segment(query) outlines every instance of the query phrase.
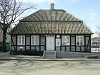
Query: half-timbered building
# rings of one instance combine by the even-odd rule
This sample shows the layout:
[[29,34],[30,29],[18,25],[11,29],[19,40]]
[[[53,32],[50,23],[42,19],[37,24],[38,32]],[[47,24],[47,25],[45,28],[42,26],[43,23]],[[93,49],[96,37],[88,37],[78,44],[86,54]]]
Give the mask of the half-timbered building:
[[11,35],[11,53],[14,54],[29,54],[38,55],[42,55],[44,51],[56,51],[63,52],[61,51],[72,52],[91,52],[91,36],[92,32],[83,22],[83,21],[75,17],[69,13],[62,9],[54,9],[54,4],[51,4],[51,9],[45,10],[39,10],[36,12],[26,17],[19,21],[19,23],[13,28],[9,34]]

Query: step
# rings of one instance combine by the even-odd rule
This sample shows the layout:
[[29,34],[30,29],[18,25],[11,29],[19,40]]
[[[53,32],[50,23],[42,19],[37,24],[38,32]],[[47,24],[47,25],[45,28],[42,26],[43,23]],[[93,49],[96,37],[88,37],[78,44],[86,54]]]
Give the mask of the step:
[[47,58],[52,59],[56,58],[56,51],[44,51],[43,56],[43,58],[47,59],[45,58],[49,59]]

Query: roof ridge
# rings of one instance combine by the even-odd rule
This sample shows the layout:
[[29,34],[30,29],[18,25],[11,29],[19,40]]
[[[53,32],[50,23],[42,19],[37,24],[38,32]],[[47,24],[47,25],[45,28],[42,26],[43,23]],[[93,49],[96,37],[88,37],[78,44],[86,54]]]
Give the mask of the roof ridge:
[[54,10],[48,9],[41,9],[39,10],[49,11],[47,10],[52,11],[60,11],[58,10],[66,12],[64,9],[52,9]]

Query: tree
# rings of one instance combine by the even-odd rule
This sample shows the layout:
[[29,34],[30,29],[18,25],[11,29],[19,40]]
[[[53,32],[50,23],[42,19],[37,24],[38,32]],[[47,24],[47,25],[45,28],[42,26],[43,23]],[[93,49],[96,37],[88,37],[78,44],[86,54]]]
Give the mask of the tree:
[[0,26],[3,32],[3,51],[7,50],[6,49],[6,36],[7,30],[12,24],[13,23],[18,19],[20,15],[21,15],[27,10],[32,9],[30,8],[35,8],[35,7],[31,5],[27,5],[27,6],[21,2],[20,2],[17,0],[0,0]]
[[97,30],[96,33],[98,36],[99,38],[100,36],[100,26],[97,26]]

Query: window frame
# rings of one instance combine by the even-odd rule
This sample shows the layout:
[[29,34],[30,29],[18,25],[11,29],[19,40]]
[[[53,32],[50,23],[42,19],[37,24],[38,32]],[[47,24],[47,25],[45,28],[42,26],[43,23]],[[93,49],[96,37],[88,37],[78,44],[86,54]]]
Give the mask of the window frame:
[[[76,36],[76,41],[76,45],[78,45],[81,46],[79,45],[84,45],[84,37],[85,36]],[[80,44],[77,44],[78,41],[79,41],[79,43]],[[83,41],[82,42],[81,44],[81,40]],[[78,40],[78,37],[79,39],[80,40]],[[82,38],[83,38],[83,39],[81,39]]]
[[[39,45],[39,35],[32,35],[31,38],[31,45]],[[38,39],[38,42],[35,41]],[[34,40],[34,44],[33,41],[33,39]],[[34,39],[33,38],[34,36]]]
[[[62,38],[62,45],[70,45],[70,36],[66,35],[63,35]],[[66,39],[65,40],[65,44],[63,44],[64,40],[63,38],[65,37]],[[68,40],[68,43],[66,43],[66,40]],[[69,37],[69,41],[68,39]]]
[[[18,41],[17,42],[18,42],[18,45],[25,45],[25,35],[18,35]],[[20,40],[20,43],[19,43],[19,40]],[[23,43],[23,40],[24,40],[24,43]],[[24,39],[23,38],[24,37]],[[20,38],[20,39],[19,39]]]

